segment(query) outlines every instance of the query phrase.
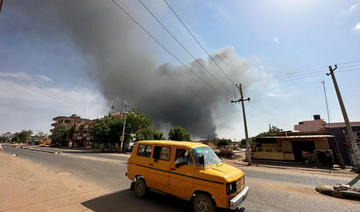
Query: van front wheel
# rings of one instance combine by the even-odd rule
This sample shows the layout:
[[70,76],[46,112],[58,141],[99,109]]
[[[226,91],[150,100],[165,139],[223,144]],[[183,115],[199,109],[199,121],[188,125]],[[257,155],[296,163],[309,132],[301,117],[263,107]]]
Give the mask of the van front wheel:
[[216,207],[214,203],[210,197],[206,194],[200,193],[195,196],[192,202],[193,206],[193,208],[194,212],[215,212],[216,208]]
[[144,198],[146,195],[146,189],[147,191],[146,185],[144,179],[140,178],[141,179],[137,179],[135,183],[134,188],[136,196],[140,198]]

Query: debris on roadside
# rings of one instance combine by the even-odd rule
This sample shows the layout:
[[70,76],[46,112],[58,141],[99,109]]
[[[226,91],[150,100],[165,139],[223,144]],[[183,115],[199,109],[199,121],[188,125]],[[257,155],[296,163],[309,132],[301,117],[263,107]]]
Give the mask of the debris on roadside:
[[333,186],[327,185],[323,185],[321,186],[317,186],[315,189],[317,192],[328,195],[333,196],[340,198],[359,199],[360,199],[360,189],[352,187],[351,187],[348,185],[341,185]]
[[360,189],[358,188],[350,187],[350,185],[339,185],[337,186],[333,186],[334,190],[339,191],[350,191],[359,192],[360,194]]
[[14,157],[16,157],[18,155],[14,153],[14,154],[11,155]]

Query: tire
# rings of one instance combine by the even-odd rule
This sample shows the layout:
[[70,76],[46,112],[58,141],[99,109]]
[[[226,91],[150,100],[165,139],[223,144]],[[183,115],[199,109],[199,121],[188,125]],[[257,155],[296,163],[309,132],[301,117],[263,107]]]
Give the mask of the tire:
[[216,210],[216,206],[214,202],[209,195],[202,193],[200,193],[195,196],[192,201],[193,209],[194,212],[215,212]]
[[138,198],[144,198],[146,195],[147,188],[145,183],[144,179],[140,178],[136,180],[134,187],[135,193]]

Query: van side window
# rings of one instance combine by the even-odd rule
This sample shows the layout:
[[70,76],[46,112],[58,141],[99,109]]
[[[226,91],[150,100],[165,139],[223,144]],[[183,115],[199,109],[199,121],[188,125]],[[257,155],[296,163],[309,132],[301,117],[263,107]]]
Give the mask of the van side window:
[[137,155],[139,156],[150,157],[152,151],[152,147],[153,146],[149,145],[140,144],[138,147]]
[[175,159],[175,166],[178,167],[184,165],[192,165],[193,163],[191,156],[189,153],[190,152],[186,149],[177,148],[176,150]]
[[152,146],[151,145],[147,145],[145,150],[144,155],[146,157],[150,157],[151,155],[152,150]]
[[169,147],[159,146],[155,146],[154,149],[153,158],[157,160],[157,159],[162,160],[168,161],[170,160],[171,148]]

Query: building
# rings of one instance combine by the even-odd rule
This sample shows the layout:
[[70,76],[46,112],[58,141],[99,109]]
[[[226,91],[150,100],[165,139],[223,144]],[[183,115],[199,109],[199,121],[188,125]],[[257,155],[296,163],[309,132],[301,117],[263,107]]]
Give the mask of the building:
[[[327,123],[323,120],[317,115],[315,115],[313,120],[299,122],[296,126],[295,124],[294,129],[299,132],[308,132],[321,133],[334,136],[336,142],[331,142],[329,148],[334,152],[340,154],[344,163],[348,165],[352,164],[349,152],[350,143],[347,143],[347,139],[346,126],[344,122]],[[360,146],[360,122],[351,122],[350,124],[352,128],[355,138]]]
[[294,130],[300,132],[315,132],[319,131],[324,130],[324,127],[325,123],[320,117],[320,115],[314,115],[314,120],[304,121],[299,122],[298,125],[294,125]]
[[53,118],[54,123],[51,124],[54,128],[49,131],[52,132],[58,127],[62,124],[63,124],[72,129],[72,133],[71,140],[69,140],[69,146],[78,147],[78,146],[82,147],[86,147],[90,145],[92,137],[91,138],[90,132],[91,126],[96,123],[97,120],[93,120],[81,118],[82,117],[75,115],[77,114],[74,114],[69,117],[64,116],[60,116]]
[[291,132],[286,132],[284,133],[280,133],[275,136],[269,136],[257,137],[254,139],[255,141],[252,146],[253,158],[256,159],[270,159],[274,160],[297,161],[304,161],[303,153],[307,153],[310,157],[311,156],[317,159],[319,152],[325,152],[330,150],[330,146],[329,143],[334,142],[334,136],[330,135],[316,134],[301,133]]

